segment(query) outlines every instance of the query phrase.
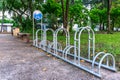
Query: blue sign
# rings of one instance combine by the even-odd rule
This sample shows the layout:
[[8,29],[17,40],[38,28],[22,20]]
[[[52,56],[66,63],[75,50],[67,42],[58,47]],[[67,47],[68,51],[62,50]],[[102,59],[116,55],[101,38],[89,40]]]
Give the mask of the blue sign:
[[33,15],[34,19],[39,20],[41,20],[43,16],[41,12],[39,10],[35,10],[37,11],[34,11]]

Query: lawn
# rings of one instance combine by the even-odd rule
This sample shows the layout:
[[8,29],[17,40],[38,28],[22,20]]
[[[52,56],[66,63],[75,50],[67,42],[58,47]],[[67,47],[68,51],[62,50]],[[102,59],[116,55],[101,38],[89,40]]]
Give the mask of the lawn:
[[104,51],[110,53],[114,55],[116,60],[116,65],[120,71],[120,32],[116,32],[112,34],[96,34],[96,44],[95,42],[96,46],[96,51]]
[[[107,34],[99,33],[95,33],[95,51],[98,52],[103,51],[111,53],[115,56],[118,55],[120,55],[120,32],[115,32],[112,34]],[[84,46],[88,43],[87,42],[88,38],[87,40],[88,35],[85,33],[83,33],[81,37],[81,45]],[[74,42],[74,33],[72,33],[71,36],[71,44],[75,43]]]
[[99,50],[109,52],[115,55],[118,54],[120,54],[120,32],[116,32],[112,34],[96,34],[96,49]]

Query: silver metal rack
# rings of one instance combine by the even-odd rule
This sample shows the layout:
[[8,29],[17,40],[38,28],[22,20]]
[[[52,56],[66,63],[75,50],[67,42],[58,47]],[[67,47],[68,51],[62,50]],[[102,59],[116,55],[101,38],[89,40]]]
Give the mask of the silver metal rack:
[[[53,29],[47,29],[41,30],[43,29],[38,29],[36,32],[36,36],[34,42],[33,40],[34,46],[35,46],[42,49],[47,52],[55,56],[56,57],[61,59],[73,65],[90,73],[96,76],[101,78],[102,77],[101,70],[100,72],[101,68],[102,67],[112,71],[116,71],[115,64],[115,60],[114,56],[110,53],[101,52],[97,53],[95,53],[95,35],[93,30],[89,27],[81,27],[75,32],[74,37],[74,45],[70,45],[70,35],[68,31],[64,28],[58,28],[58,29],[54,31]],[[81,53],[81,39],[82,41],[81,34],[85,35],[82,33],[85,31],[86,31],[88,35],[88,44],[87,49],[88,47],[87,51],[88,49],[87,53],[84,53],[85,54],[87,54],[87,57],[84,57],[80,55],[83,54],[83,53]],[[65,41],[66,41],[65,43],[65,47],[62,46],[64,45],[60,43],[58,39],[58,35],[60,31],[64,31],[65,33],[65,38],[66,36]],[[48,31],[51,31],[53,36],[53,41],[49,41],[48,42],[47,37],[50,37],[46,35]],[[39,31],[41,31],[41,38],[40,42],[37,41],[39,40],[38,37],[39,35],[38,34]],[[85,61],[84,64],[80,62],[82,61],[80,60],[84,60]],[[71,51],[72,50],[74,51]],[[71,57],[73,58],[70,58]]]

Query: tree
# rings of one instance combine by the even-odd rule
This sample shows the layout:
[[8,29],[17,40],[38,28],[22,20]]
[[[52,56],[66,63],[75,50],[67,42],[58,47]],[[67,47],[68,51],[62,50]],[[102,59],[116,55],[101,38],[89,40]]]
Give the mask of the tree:
[[[17,21],[19,26],[16,27],[22,26],[22,19],[23,15],[26,16],[30,16],[28,15],[30,14],[26,13],[28,9],[28,5],[27,0],[8,0],[4,3],[6,4],[5,7],[10,11],[8,12],[13,12],[14,16],[14,19],[17,18]],[[29,3],[30,3],[30,2],[29,1]],[[30,5],[29,6],[30,8]]]
[[63,27],[67,29],[68,23],[68,19],[69,7],[70,0],[65,0],[67,1],[61,0],[62,10],[63,22]]
[[118,19],[119,21],[120,13],[119,7],[115,7],[117,8],[112,8],[111,10],[111,14],[112,26],[112,31],[115,26],[115,24],[120,24],[115,22],[117,22]]
[[77,25],[78,23],[80,27],[83,26],[87,26],[88,18],[88,9],[87,11],[86,6],[85,8],[81,2],[73,2],[75,3],[70,5],[69,13],[71,28],[73,26],[73,22],[77,23]]
[[107,14],[106,12],[107,16],[107,23],[108,31],[107,29],[108,33],[112,33],[111,32],[110,20],[111,22],[110,17],[111,4],[112,0],[96,0],[88,1],[90,0],[85,0],[84,3],[85,4],[93,4],[91,5],[100,4],[101,2],[102,6],[101,5],[102,8],[106,7],[107,9]]
[[106,21],[107,21],[107,17],[105,16],[107,16],[106,12],[107,12],[106,8],[101,9],[97,8],[93,8],[92,10],[91,8],[90,15],[91,21],[93,24],[94,25],[98,25],[99,23],[100,29],[101,30],[105,30],[105,27],[104,29],[105,25]]
[[108,33],[111,33],[111,26],[110,25],[111,21],[110,16],[111,4],[111,0],[107,0],[107,16],[108,14],[107,19],[107,23],[108,29]]
[[2,18],[1,29],[1,33],[2,31],[2,27],[4,22],[4,18],[5,8],[4,4],[5,6],[5,4],[3,0],[1,0],[1,4],[2,2],[0,9],[1,11],[2,9]]
[[57,2],[54,0],[48,0],[46,4],[43,4],[43,12],[45,16],[46,14],[45,18],[47,19],[47,24],[48,22],[49,26],[55,29],[58,27],[58,20],[57,20],[60,16],[61,18],[61,5]]
[[120,19],[120,0],[116,0],[112,2],[111,11],[111,16],[112,28],[113,31],[114,27],[119,27],[120,25],[119,21]]
[[[34,0],[32,3],[32,0],[4,0],[5,4],[5,6],[10,13],[11,11],[14,15],[13,18],[15,22],[16,23],[17,23],[16,27],[18,27],[22,28],[23,31],[28,30],[28,27],[31,32],[32,28],[32,20],[33,16],[31,15],[33,15],[33,11],[36,9],[40,9],[41,7],[41,1],[43,0]],[[29,22],[28,24],[27,22],[27,25],[23,23],[26,21]],[[25,20],[25,21],[23,20],[24,18]]]

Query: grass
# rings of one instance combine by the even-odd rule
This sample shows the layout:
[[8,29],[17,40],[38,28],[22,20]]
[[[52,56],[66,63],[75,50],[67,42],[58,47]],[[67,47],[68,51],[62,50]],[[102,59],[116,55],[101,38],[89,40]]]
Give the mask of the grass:
[[120,69],[120,57],[119,59],[120,55],[120,32],[116,32],[112,34],[96,34],[96,44],[95,42],[96,46],[96,51],[99,51],[97,52],[102,51],[107,52],[113,54],[115,57],[116,61],[116,65],[119,71]]
[[113,33],[115,34],[96,34],[96,48],[100,50],[101,50],[112,53],[112,54],[117,55],[115,54],[120,54],[120,48],[119,50],[120,46],[120,33],[118,32]]
[[[116,32],[112,34],[95,33],[95,51],[98,52],[103,51],[111,53],[115,55],[118,54],[120,54],[120,48],[119,50],[120,46],[120,32]],[[81,42],[82,46],[85,46],[87,43],[87,39],[88,35],[85,33],[83,33],[81,37]],[[74,41],[73,38],[74,40],[74,35],[72,32],[71,38],[71,42],[73,45]]]

